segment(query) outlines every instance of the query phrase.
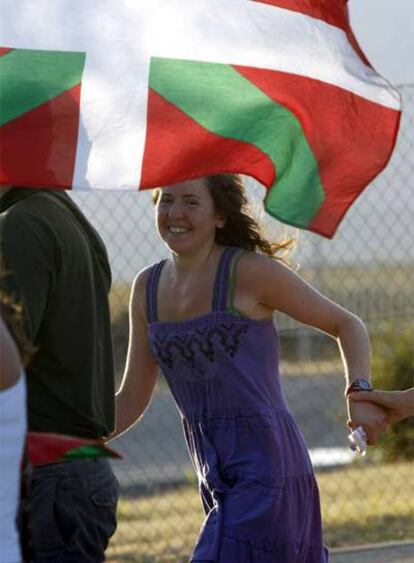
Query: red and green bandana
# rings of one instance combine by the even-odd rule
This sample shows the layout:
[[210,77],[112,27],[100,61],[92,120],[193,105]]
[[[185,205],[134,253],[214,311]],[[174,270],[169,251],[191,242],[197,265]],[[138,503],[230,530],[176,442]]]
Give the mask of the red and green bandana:
[[98,440],[85,439],[61,434],[38,432],[28,432],[26,440],[26,450],[29,463],[34,467],[52,463],[95,457],[121,458],[122,456],[114,450],[108,447],[102,442]]

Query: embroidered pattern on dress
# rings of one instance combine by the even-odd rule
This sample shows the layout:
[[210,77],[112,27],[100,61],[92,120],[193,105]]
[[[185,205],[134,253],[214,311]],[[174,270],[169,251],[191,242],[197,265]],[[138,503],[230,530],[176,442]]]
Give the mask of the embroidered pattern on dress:
[[154,353],[161,365],[172,369],[176,360],[181,360],[189,367],[202,373],[202,369],[200,369],[200,356],[212,363],[215,361],[217,348],[218,344],[232,359],[237,352],[240,344],[242,335],[246,333],[249,327],[247,323],[233,322],[228,323],[221,323],[216,326],[203,329],[197,329],[188,334],[182,336],[165,334],[157,335],[153,338],[152,344]]

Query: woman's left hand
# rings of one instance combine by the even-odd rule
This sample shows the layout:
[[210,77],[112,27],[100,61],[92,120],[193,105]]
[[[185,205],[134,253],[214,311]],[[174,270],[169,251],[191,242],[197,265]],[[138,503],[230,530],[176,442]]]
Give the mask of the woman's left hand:
[[386,428],[388,420],[386,410],[377,405],[365,402],[351,402],[348,398],[347,402],[348,412],[348,419],[347,424],[349,428],[354,429],[360,426],[363,428],[367,436],[367,442],[370,446],[376,444],[378,434]]

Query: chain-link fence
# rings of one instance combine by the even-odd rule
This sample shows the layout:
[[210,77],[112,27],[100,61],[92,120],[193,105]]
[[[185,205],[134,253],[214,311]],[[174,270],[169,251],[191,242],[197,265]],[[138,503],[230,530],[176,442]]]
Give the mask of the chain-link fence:
[[[379,450],[371,450],[365,460],[357,459],[347,447],[346,412],[343,398],[344,380],[335,341],[281,316],[276,318],[282,342],[282,380],[287,401],[306,439],[317,474],[321,492],[326,543],[331,546],[351,545],[364,542],[414,537],[410,522],[414,514],[414,487],[412,466],[406,461],[385,462]],[[368,324],[373,341],[395,337],[402,331],[413,329],[414,297],[414,84],[401,87],[404,103],[404,114],[397,148],[387,169],[362,195],[347,215],[334,239],[330,241],[280,225],[272,220],[266,220],[266,227],[273,237],[298,236],[299,242],[291,260],[302,276],[322,292],[356,313]],[[152,403],[141,422],[112,445],[124,453],[124,460],[113,464],[122,486],[118,530],[109,548],[109,559],[113,561],[165,562],[187,560],[203,519],[196,483],[182,434],[179,417],[164,381],[160,376]],[[102,235],[108,247],[114,276],[111,304],[118,384],[124,367],[128,334],[128,300],[131,281],[137,271],[167,255],[167,250],[159,240],[153,224],[153,211],[149,193],[76,193],[74,197]],[[261,188],[249,181],[249,192],[256,208],[261,197]],[[387,340],[377,346],[380,354]]]

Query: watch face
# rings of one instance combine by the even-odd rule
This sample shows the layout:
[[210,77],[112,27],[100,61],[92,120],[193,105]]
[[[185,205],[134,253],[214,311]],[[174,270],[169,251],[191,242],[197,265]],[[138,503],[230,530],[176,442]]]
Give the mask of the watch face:
[[373,388],[369,381],[361,378],[355,380],[347,387],[345,395],[348,397],[349,393],[361,391],[371,391],[374,389]]
[[358,379],[354,381],[352,385],[353,387],[359,389],[359,390],[368,391],[372,390],[371,384],[366,380],[362,379]]

